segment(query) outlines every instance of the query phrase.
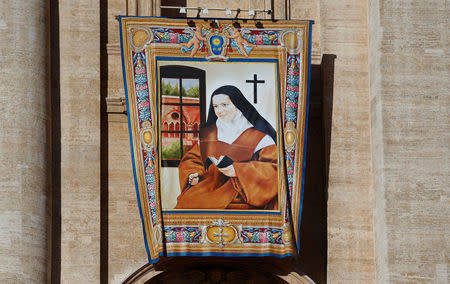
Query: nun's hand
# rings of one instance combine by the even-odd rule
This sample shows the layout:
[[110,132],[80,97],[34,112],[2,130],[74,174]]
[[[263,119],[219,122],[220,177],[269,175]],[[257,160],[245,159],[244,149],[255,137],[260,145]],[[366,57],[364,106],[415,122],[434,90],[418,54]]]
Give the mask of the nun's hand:
[[192,173],[194,174],[190,174],[188,178],[188,185],[193,186],[197,184],[198,184],[199,180],[199,174],[197,173]]
[[219,171],[223,174],[229,177],[236,177],[236,173],[233,165],[230,165],[230,166],[223,168],[219,168]]

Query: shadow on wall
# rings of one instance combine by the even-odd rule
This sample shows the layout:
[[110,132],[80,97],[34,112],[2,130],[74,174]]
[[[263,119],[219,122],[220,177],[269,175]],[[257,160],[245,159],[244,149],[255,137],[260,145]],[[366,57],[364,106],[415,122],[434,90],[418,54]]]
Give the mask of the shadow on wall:
[[307,147],[305,175],[304,195],[300,236],[300,246],[299,269],[302,271],[317,283],[326,283],[327,249],[327,211],[328,181],[330,150],[333,92],[334,70],[334,62],[337,56],[330,54],[323,54],[321,65],[311,65],[310,104],[308,122]]

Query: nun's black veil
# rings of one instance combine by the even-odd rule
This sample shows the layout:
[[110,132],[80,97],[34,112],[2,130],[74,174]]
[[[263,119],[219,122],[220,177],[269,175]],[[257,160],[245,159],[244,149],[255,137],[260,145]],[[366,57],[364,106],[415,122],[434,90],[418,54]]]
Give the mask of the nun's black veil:
[[217,118],[213,106],[212,99],[215,95],[222,94],[227,95],[235,106],[241,111],[244,116],[256,129],[261,131],[269,135],[273,139],[276,144],[277,140],[276,130],[261,116],[252,104],[248,101],[237,87],[230,85],[225,85],[215,90],[211,96],[211,100],[208,114],[208,118],[205,126],[215,125]]

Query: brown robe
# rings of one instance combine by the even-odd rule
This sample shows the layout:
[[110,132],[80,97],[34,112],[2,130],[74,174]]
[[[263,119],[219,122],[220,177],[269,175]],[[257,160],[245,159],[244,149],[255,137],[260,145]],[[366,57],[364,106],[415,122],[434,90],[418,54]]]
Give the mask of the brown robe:
[[[269,210],[278,209],[278,203],[277,152],[276,145],[271,145],[263,148],[255,154],[254,149],[266,134],[254,128],[247,129],[231,144],[217,140],[217,127],[213,125],[200,130],[200,146],[196,145],[182,157],[179,167],[180,184],[182,191],[178,198],[176,209],[264,209]],[[218,159],[221,155],[231,157],[237,177],[230,177],[223,175],[213,163],[205,170],[204,162],[207,158],[212,156]],[[200,177],[199,183],[193,186],[188,187],[188,176],[193,173],[198,173]]]

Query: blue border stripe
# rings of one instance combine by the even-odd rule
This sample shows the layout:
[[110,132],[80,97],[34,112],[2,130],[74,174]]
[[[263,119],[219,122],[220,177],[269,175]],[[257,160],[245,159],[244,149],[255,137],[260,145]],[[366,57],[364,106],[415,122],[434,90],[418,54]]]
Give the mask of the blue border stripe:
[[184,257],[182,256],[189,257],[267,257],[265,256],[281,258],[290,257],[295,257],[295,255],[291,253],[282,254],[268,253],[219,253],[215,252],[195,253],[190,252],[172,253],[165,253],[161,252],[160,254],[159,252],[158,258],[154,259],[149,258],[149,263],[152,264],[158,262],[160,257],[174,257],[179,256]]
[[139,208],[139,212],[141,219],[146,250],[149,262],[154,263],[158,261],[158,259],[153,260],[150,255],[144,220],[139,193],[139,189],[138,185],[136,172],[134,155],[133,140],[131,128],[131,121],[129,108],[129,104],[127,84],[125,68],[125,63],[123,45],[122,22],[122,16],[119,16],[119,29],[120,33],[121,53],[122,66],[124,85],[126,100],[127,115],[130,140],[130,144],[132,163],[135,187]]
[[307,143],[307,139],[309,116],[309,106],[310,86],[311,64],[311,45],[312,39],[311,41],[312,29],[312,20],[309,23],[309,36],[308,40],[309,40],[308,63],[308,68],[307,95],[306,112],[305,129],[304,144],[302,170],[302,175],[301,194],[299,210],[298,224],[297,233],[298,238],[297,239],[297,253],[300,254],[300,227],[301,223],[302,211],[304,192],[305,175],[306,161]]
[[222,257],[257,257],[270,256],[282,258],[287,257],[293,256],[293,254],[291,253],[282,254],[266,253],[212,253],[214,252],[206,253],[192,253],[186,252],[188,253],[167,253],[166,255],[167,257],[178,256],[194,256],[207,257],[211,256]]

